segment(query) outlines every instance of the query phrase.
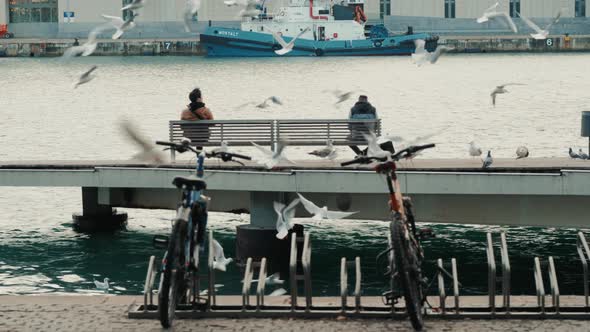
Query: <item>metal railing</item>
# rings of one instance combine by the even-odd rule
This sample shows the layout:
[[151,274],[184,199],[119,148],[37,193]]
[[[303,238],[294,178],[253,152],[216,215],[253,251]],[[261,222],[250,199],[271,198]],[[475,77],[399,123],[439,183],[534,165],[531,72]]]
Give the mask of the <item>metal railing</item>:
[[583,233],[580,231],[577,235],[577,251],[581,261],[583,269],[583,276],[585,305],[586,309],[590,309],[589,302],[589,273],[588,266],[590,262],[590,250],[586,239]]
[[152,255],[149,260],[148,268],[145,282],[144,287],[144,312],[147,312],[149,307],[153,306],[153,291],[152,293],[153,286],[157,273],[157,266],[155,263],[155,256]]
[[348,270],[350,267],[354,268],[355,274],[355,285],[354,290],[355,304],[354,309],[358,314],[361,310],[361,277],[361,270],[360,257],[356,257],[353,262],[347,262],[346,257],[341,257],[340,282],[341,311],[344,313],[348,310],[348,306],[347,302],[348,298]]
[[500,253],[502,273],[500,280],[497,275],[497,267],[495,258],[492,233],[488,232],[486,235],[486,251],[488,267],[488,284],[489,306],[492,313],[495,314],[497,308],[496,303],[496,288],[498,280],[502,282],[502,288],[503,308],[506,314],[510,312],[511,269],[506,238],[506,234],[503,232],[500,233]]
[[439,297],[439,305],[440,311],[442,315],[446,314],[446,297],[447,299],[445,283],[444,279],[445,275],[449,276],[452,280],[453,293],[454,301],[454,310],[456,314],[459,314],[460,310],[459,287],[458,274],[457,270],[456,259],[454,258],[451,259],[451,272],[450,276],[444,267],[443,261],[440,257],[437,261],[437,277]]

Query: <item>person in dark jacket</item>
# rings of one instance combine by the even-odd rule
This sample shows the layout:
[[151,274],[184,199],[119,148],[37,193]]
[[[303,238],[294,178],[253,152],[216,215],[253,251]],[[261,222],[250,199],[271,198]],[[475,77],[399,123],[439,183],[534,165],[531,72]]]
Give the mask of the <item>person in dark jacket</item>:
[[[355,104],[351,109],[349,115],[349,119],[354,120],[360,120],[364,119],[369,120],[373,120],[378,118],[376,108],[369,103],[367,95],[360,95],[357,102]],[[370,131],[375,131],[375,122],[369,123],[360,123],[350,124],[349,128],[351,132],[350,136],[351,140],[364,140],[363,133],[367,134]],[[354,145],[349,146],[358,156],[364,153],[360,150],[358,146]]]

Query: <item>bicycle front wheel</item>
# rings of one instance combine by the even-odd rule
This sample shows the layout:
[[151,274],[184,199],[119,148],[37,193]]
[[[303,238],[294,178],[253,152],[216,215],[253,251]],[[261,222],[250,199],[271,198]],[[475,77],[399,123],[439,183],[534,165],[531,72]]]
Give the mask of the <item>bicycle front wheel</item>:
[[183,280],[184,241],[187,233],[187,221],[179,219],[174,224],[169,242],[166,261],[162,277],[162,285],[158,297],[158,311],[161,324],[164,328],[168,328],[172,325],[175,315],[176,306],[178,302],[179,292],[179,287]]
[[391,236],[394,252],[394,257],[396,265],[398,277],[403,290],[406,309],[413,327],[416,331],[421,331],[423,327],[422,304],[421,276],[419,263],[416,250],[410,240],[406,236],[406,232],[403,222],[400,218],[395,217],[390,226]]

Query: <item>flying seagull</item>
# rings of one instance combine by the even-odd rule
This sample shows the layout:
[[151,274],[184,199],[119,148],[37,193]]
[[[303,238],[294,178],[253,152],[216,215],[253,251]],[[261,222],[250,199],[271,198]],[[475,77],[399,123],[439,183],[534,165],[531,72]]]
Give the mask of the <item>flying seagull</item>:
[[387,158],[391,156],[391,152],[383,150],[377,142],[377,138],[375,134],[372,132],[367,133],[369,134],[362,133],[364,137],[367,141],[367,149],[366,156],[369,157],[383,158]]
[[492,165],[493,161],[493,159],[491,155],[491,151],[488,151],[487,156],[483,161],[482,169],[483,168],[488,168]]
[[305,33],[311,29],[307,26],[306,28],[302,30],[293,38],[287,43],[280,34],[275,31],[272,30],[267,28],[268,31],[270,31],[274,39],[280,44],[282,48],[278,50],[274,50],[277,55],[284,55],[292,51],[296,40],[300,37]]
[[[280,285],[284,284],[285,281],[281,279],[280,278],[280,274],[281,273],[277,272],[265,278],[265,285],[270,286],[276,285]],[[257,282],[260,280],[256,279],[253,279],[252,282]],[[243,279],[242,282],[243,284]]]
[[240,105],[235,108],[237,110],[246,107],[250,105],[255,105],[255,107],[260,109],[264,109],[268,108],[271,104],[268,102],[272,102],[272,104],[281,105],[283,105],[282,101],[277,97],[275,96],[270,96],[263,101],[259,103],[257,102],[251,102],[245,103]]
[[529,149],[524,146],[519,146],[516,151],[516,155],[517,155],[516,159],[520,159],[525,158],[529,156]]
[[497,1],[497,3],[489,8],[483,13],[481,17],[477,18],[477,23],[482,23],[487,22],[491,19],[501,18],[505,20],[505,21],[513,32],[517,34],[518,30],[512,19],[508,13],[504,12],[500,12],[496,11],[497,8],[499,4]]
[[276,237],[282,240],[288,235],[288,231],[293,227],[290,222],[294,217],[296,210],[296,206],[300,203],[300,199],[297,198],[291,202],[287,207],[285,204],[278,202],[273,202],[274,209],[278,216],[276,224],[276,228],[277,232]]
[[231,258],[226,258],[224,254],[224,251],[222,247],[217,240],[213,240],[213,255],[214,257],[213,268],[221,271],[225,272],[228,264],[232,262],[234,260]]
[[148,139],[142,136],[140,132],[129,120],[123,120],[119,123],[122,130],[126,135],[128,139],[140,147],[142,151],[133,157],[135,159],[145,160],[159,164],[163,163],[164,159],[156,149],[156,145],[154,144]]
[[285,161],[291,164],[296,164],[284,156],[284,150],[287,142],[283,140],[279,140],[276,151],[272,151],[257,144],[253,142],[250,143],[257,148],[261,152],[265,155],[259,161],[263,164],[269,169],[273,168],[282,161]]
[[342,219],[357,213],[359,211],[351,212],[329,211],[327,207],[328,206],[320,207],[315,204],[298,193],[299,198],[301,202],[305,208],[309,213],[313,215],[313,219],[319,220],[324,219]]
[[546,39],[549,34],[549,30],[551,26],[559,22],[560,18],[562,14],[562,10],[559,10],[559,11],[554,19],[543,29],[542,29],[537,25],[529,19],[519,13],[517,13],[522,20],[532,29],[536,32],[531,34],[530,34],[534,39],[538,40],[542,40]]
[[508,83],[506,84],[497,86],[492,92],[490,95],[492,99],[492,103],[494,107],[496,104],[496,95],[498,94],[502,94],[510,92],[504,88],[507,86],[512,85],[524,85],[526,84],[516,83]]
[[469,155],[473,157],[476,157],[481,156],[482,152],[481,148],[476,145],[474,141],[472,141],[468,144],[470,145],[469,150]]
[[74,89],[75,89],[80,85],[85,84],[95,78],[93,77],[95,76],[91,75],[98,67],[95,65],[94,65],[87,71],[80,76],[78,82],[75,84]]
[[288,292],[283,288],[278,288],[269,294],[268,296],[280,296],[285,294]]
[[187,0],[185,9],[184,14],[184,23],[185,31],[188,32],[192,32],[190,28],[190,23],[192,19],[199,9],[201,4],[201,0]]
[[87,40],[84,44],[77,46],[73,46],[67,49],[64,53],[62,57],[68,59],[79,55],[84,56],[88,56],[92,54],[96,50],[97,46],[97,36],[102,32],[111,28],[108,24],[103,24],[91,30],[88,36]]
[[569,156],[574,159],[581,159],[581,156],[573,151],[573,150],[570,146],[569,151]]
[[[216,292],[221,288],[225,286],[222,284],[214,284],[214,288]],[[201,296],[207,296],[209,290],[207,289],[205,289],[198,294]]]
[[419,66],[429,61],[431,64],[435,64],[438,60],[442,53],[448,51],[456,49],[450,46],[442,45],[438,45],[434,52],[428,52],[425,47],[426,42],[422,39],[418,39],[414,41],[415,47],[415,51],[412,55],[412,60]]
[[333,104],[336,105],[337,105],[351,98],[353,93],[355,92],[354,90],[345,92],[340,90],[325,90],[322,92],[332,92],[332,93],[338,100]]
[[333,141],[332,139],[328,139],[326,143],[326,146],[320,149],[315,150],[309,153],[310,155],[314,155],[321,158],[326,158],[330,160],[333,160],[336,156],[336,151],[333,145]]
[[133,14],[126,20],[124,20],[120,17],[105,15],[103,13],[102,17],[110,23],[117,31],[112,35],[112,39],[114,40],[118,39],[122,36],[124,32],[129,30],[135,27],[134,18],[139,15],[135,13],[131,13]]
[[127,10],[131,10],[134,11],[143,8],[145,5],[145,0],[133,0],[132,2],[125,6],[121,8],[121,11]]

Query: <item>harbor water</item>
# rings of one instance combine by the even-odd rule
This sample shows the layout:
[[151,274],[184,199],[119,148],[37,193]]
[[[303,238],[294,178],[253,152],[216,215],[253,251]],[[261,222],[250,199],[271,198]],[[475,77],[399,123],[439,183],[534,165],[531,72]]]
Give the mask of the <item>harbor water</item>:
[[[126,160],[137,152],[121,133],[117,123],[124,118],[133,120],[147,137],[163,140],[168,137],[167,121],[178,118],[180,110],[188,103],[188,91],[198,86],[216,119],[281,119],[346,118],[353,99],[334,106],[336,99],[330,90],[355,91],[368,95],[383,121],[383,133],[411,139],[436,133],[428,142],[435,142],[438,148],[424,152],[423,158],[466,158],[469,141],[473,140],[496,157],[514,157],[517,146],[526,144],[532,157],[565,157],[569,146],[587,148],[587,139],[580,137],[580,112],[590,109],[587,102],[590,55],[584,54],[502,54],[498,55],[451,55],[441,58],[436,65],[417,67],[406,57],[365,58],[211,59],[200,57],[99,57],[77,58],[69,62],[47,58],[0,58],[0,161],[53,160]],[[163,250],[152,248],[152,236],[169,234],[173,211],[124,209],[129,213],[128,229],[114,234],[80,234],[72,230],[71,213],[81,211],[81,192],[79,188],[26,188],[0,187],[0,294],[77,293],[98,293],[93,281],[109,277],[115,294],[137,294],[142,291],[149,255],[162,256]],[[582,293],[582,267],[577,258],[574,229],[490,226],[478,226],[474,219],[471,225],[430,224],[437,236],[424,242],[427,259],[425,266],[426,275],[432,277],[436,258],[457,258],[464,294],[484,294],[487,286],[485,235],[487,231],[506,231],[513,270],[513,294],[534,294],[533,257],[555,257],[562,294]],[[374,256],[385,248],[387,224],[383,222],[344,220],[316,222],[308,219],[297,219],[312,233],[313,247],[312,270],[314,293],[321,295],[338,295],[339,258],[360,256],[363,267],[363,287],[366,295],[378,295],[385,289],[386,283],[378,274]],[[235,226],[249,222],[249,215],[211,213],[210,226],[230,257],[235,253]],[[236,294],[240,288],[241,271],[233,264],[226,273],[219,273],[220,294]],[[89,83],[73,89],[76,78],[93,65],[97,65],[96,78]],[[497,84],[522,83],[527,85],[507,86],[508,94],[498,95],[496,107],[491,106],[490,93]],[[278,96],[284,104],[261,109],[245,103],[262,101],[271,95]],[[294,159],[310,158],[307,147],[289,147],[286,152]],[[352,158],[352,153],[346,148],[339,148],[339,159]],[[257,155],[251,148],[236,148],[238,152]],[[195,163],[186,156],[180,162]]]

